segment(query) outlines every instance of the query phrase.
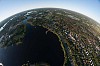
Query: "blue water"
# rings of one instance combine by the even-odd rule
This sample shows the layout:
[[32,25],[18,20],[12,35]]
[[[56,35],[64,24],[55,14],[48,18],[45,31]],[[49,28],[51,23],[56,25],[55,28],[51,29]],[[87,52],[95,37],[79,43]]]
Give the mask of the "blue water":
[[28,23],[24,21],[26,23],[23,23],[27,26],[26,28],[26,32],[23,42],[23,44],[19,45],[10,46],[5,49],[4,48],[0,48],[0,63],[3,63],[4,65],[5,66],[23,66],[21,65],[27,63],[31,64],[38,63],[42,62],[50,64],[50,66],[63,66],[64,60],[64,54],[58,38],[57,35],[56,35],[53,33],[49,31],[48,32],[46,35],[46,31],[49,30],[40,26],[31,26],[30,24],[26,24]]

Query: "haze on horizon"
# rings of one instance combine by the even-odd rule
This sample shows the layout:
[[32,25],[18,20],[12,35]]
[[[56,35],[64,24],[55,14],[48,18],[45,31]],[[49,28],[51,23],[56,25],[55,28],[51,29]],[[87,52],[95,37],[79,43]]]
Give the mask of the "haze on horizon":
[[0,22],[5,19],[17,13],[27,10],[38,8],[59,8],[71,10],[82,14],[87,16],[91,18],[100,23],[100,0],[23,0],[25,1],[21,0],[0,0]]

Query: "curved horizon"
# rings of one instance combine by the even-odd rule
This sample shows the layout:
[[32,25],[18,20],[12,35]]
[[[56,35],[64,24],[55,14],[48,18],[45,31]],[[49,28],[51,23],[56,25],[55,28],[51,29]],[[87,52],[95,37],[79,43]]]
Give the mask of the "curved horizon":
[[23,0],[25,1],[21,0],[0,0],[0,9],[1,7],[0,11],[1,9],[0,16],[0,22],[9,17],[13,15],[27,10],[39,8],[60,8],[69,10],[74,11],[87,16],[91,18],[97,22],[100,23],[100,18],[99,20],[100,14],[99,15],[100,9],[100,7],[99,9],[100,5],[100,0],[90,1],[92,0]]

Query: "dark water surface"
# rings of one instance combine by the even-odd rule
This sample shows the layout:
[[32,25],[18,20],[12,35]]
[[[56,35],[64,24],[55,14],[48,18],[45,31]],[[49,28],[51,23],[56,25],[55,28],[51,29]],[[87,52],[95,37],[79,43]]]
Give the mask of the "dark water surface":
[[50,32],[51,31],[46,32],[48,29],[38,26],[32,26],[28,24],[26,30],[26,34],[23,41],[23,44],[16,46],[10,46],[5,49],[4,48],[0,48],[0,63],[3,63],[4,65],[5,66],[20,66],[27,63],[31,64],[38,63],[42,62],[50,64],[50,66],[63,66],[64,60],[64,54],[62,48],[60,44],[62,43],[59,42],[59,38],[54,33]]

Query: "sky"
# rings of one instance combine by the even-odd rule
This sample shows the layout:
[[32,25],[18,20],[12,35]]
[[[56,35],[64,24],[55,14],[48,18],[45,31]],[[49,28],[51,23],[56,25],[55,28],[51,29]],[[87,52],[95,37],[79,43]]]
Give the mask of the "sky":
[[17,13],[27,10],[39,8],[60,8],[74,11],[85,15],[91,18],[100,23],[100,0],[0,0],[0,22],[5,19]]

